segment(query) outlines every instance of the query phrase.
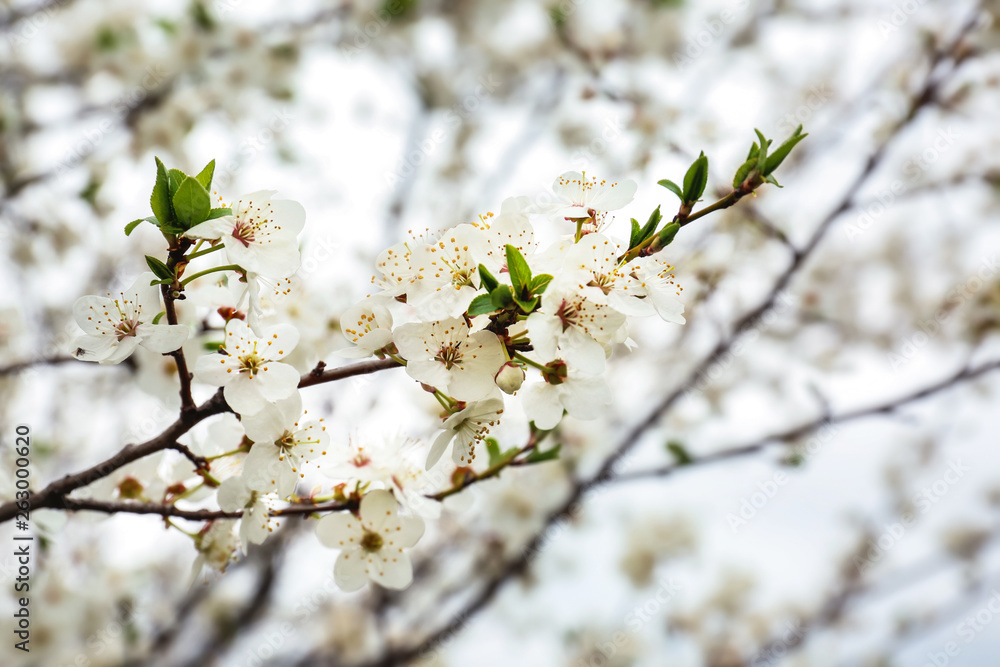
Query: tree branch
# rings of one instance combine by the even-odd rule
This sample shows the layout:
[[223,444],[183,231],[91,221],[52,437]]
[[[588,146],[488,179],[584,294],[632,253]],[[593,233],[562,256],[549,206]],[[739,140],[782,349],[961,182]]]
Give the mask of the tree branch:
[[[38,492],[31,495],[31,508],[75,509],[66,505],[67,495],[75,490],[86,486],[131,462],[165,449],[174,448],[177,439],[203,420],[211,416],[231,411],[220,388],[212,398],[190,411],[182,412],[178,419],[157,436],[141,444],[130,444],[108,459],[78,473],[66,475]],[[299,384],[301,388],[384,370],[399,365],[391,360],[374,360],[362,362],[315,373],[311,372],[302,376]],[[14,518],[18,506],[12,501],[0,506],[0,524]],[[144,513],[163,514],[159,510]],[[85,501],[72,500],[72,504]]]

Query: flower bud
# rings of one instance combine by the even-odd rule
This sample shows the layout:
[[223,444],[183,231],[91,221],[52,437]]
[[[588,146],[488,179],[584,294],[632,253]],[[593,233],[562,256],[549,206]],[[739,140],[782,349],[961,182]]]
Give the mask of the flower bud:
[[523,368],[513,362],[508,361],[499,370],[495,376],[495,381],[498,387],[506,394],[514,394],[521,386],[525,378],[525,373]]

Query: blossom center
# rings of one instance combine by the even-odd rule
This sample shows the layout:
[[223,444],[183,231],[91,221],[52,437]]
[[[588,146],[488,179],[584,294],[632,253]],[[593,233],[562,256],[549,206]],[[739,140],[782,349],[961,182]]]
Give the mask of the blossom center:
[[463,356],[460,350],[461,343],[452,342],[442,346],[435,357],[435,360],[444,364],[449,371],[453,366],[459,364]]
[[139,322],[134,319],[124,319],[114,326],[114,333],[118,341],[122,341],[124,338],[135,336]]
[[379,551],[383,545],[383,538],[379,533],[366,530],[364,535],[361,539],[360,544],[361,548],[365,551],[371,553]]
[[237,221],[232,233],[233,236],[247,248],[255,239],[255,226],[252,225],[244,221]]

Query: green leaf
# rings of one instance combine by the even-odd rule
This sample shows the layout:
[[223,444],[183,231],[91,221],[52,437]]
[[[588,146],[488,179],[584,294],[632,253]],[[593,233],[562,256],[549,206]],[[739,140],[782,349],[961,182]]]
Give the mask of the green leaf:
[[759,130],[755,129],[755,130],[760,142],[760,148],[757,157],[757,168],[762,174],[766,166],[767,156],[767,150],[771,143]]
[[157,174],[155,183],[150,200],[151,209],[157,219],[161,225],[167,225],[173,220],[168,187],[168,179],[167,172],[159,157],[155,158],[157,169]]
[[651,214],[645,226],[640,231],[637,245],[640,244],[653,234],[656,228],[662,220],[662,216],[659,205]]
[[221,217],[232,215],[232,209],[227,207],[223,207],[221,208],[212,208],[209,213],[207,220],[215,219]]
[[540,300],[536,295],[528,299],[523,299],[514,293],[513,298],[514,302],[521,310],[526,315],[531,313],[538,307]]
[[544,292],[553,279],[553,276],[548,274],[538,274],[532,278],[529,284],[529,289],[532,295],[540,295]]
[[635,218],[631,218],[631,228],[629,248],[634,248],[638,245],[641,232],[641,228],[638,222]]
[[482,286],[488,292],[492,292],[499,285],[499,281],[492,275],[484,265],[480,264],[478,268]]
[[659,234],[658,244],[661,248],[669,245],[674,239],[680,228],[680,223],[671,223],[664,227]]
[[145,258],[147,264],[156,277],[162,280],[168,280],[172,281],[175,278],[173,272],[160,260],[152,256],[146,255]]
[[701,199],[707,184],[708,172],[708,159],[702,151],[697,159],[696,159],[687,172],[684,179],[683,202],[689,205],[694,203]]
[[675,183],[666,179],[658,181],[658,185],[660,185],[666,188],[675,194],[683,203],[684,197],[682,189]]
[[490,294],[481,294],[472,300],[467,312],[470,317],[494,312],[497,308],[494,304]]
[[763,172],[765,176],[770,175],[785,159],[796,145],[808,135],[802,133],[802,125],[799,125],[793,134],[767,158],[765,168]]
[[528,463],[534,464],[557,459],[559,458],[561,447],[561,443],[543,452],[537,449],[533,450],[525,460]]
[[173,283],[175,281],[172,279],[159,279],[150,281],[150,286],[154,286]]
[[215,163],[214,159],[207,164],[199,174],[194,178],[207,190],[211,190],[211,184],[214,173]]
[[159,323],[162,317],[166,314],[165,311],[161,311],[153,318],[152,323],[154,325]]
[[493,438],[487,438],[485,441],[489,458],[489,467],[493,467],[504,464],[511,460],[518,452],[518,448],[512,448],[505,451],[500,450],[499,442]]
[[188,177],[184,172],[173,168],[167,171],[167,177],[168,189],[171,200],[172,200],[180,185]]
[[491,292],[490,296],[496,310],[503,309],[513,303],[513,296],[510,287],[504,284],[500,284],[496,289]]
[[211,210],[211,201],[209,193],[199,181],[190,177],[186,177],[177,189],[172,199],[174,211],[178,221],[184,228],[188,229],[206,220]]
[[667,449],[674,457],[676,465],[681,466],[688,465],[694,461],[686,449],[681,443],[675,441],[671,441],[666,444]]
[[506,252],[507,266],[510,274],[514,293],[525,295],[527,294],[527,287],[531,279],[531,273],[530,268],[520,251],[512,245],[506,244]]
[[734,188],[739,188],[746,179],[757,164],[757,160],[754,158],[750,158],[738,169],[734,178],[733,185]]
[[149,216],[151,217],[142,218],[134,220],[127,224],[124,229],[126,236],[129,236],[135,228],[143,222],[149,222],[155,225],[159,224],[155,217]]
[[224,347],[223,341],[204,341],[202,344],[204,349],[211,352],[217,352]]

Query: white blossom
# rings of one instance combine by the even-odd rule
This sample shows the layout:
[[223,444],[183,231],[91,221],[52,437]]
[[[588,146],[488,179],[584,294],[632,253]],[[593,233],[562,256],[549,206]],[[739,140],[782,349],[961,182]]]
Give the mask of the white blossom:
[[430,469],[438,462],[449,445],[453,443],[452,458],[457,466],[470,466],[476,457],[475,446],[487,436],[491,428],[499,423],[500,417],[504,410],[503,399],[494,399],[470,403],[464,408],[448,417],[442,425],[442,432],[436,437],[428,456],[426,467]]
[[242,415],[252,415],[263,409],[269,402],[287,398],[296,390],[299,380],[299,373],[291,366],[278,361],[292,351],[298,341],[299,333],[292,325],[278,325],[266,331],[263,337],[256,337],[243,320],[233,319],[227,323],[224,351],[199,358],[194,371],[195,379],[205,383],[224,387],[224,397],[232,409]]
[[258,273],[273,279],[288,277],[298,269],[300,259],[297,236],[304,226],[305,212],[300,203],[290,200],[271,199],[276,191],[262,190],[240,197],[232,208],[232,214],[203,222],[186,231],[183,236],[200,239],[222,240],[228,260],[249,272]]
[[349,513],[336,513],[325,516],[317,524],[316,533],[321,543],[328,547],[341,550],[334,567],[334,575],[337,586],[346,591],[358,590],[370,580],[387,588],[400,589],[407,587],[412,580],[412,565],[408,555],[404,550],[415,545],[425,531],[423,521],[416,517],[398,516],[398,503],[390,492],[383,490],[373,490],[362,498],[357,516]]
[[601,375],[587,375],[578,373],[571,365],[567,365],[567,374],[558,385],[547,382],[535,382],[522,387],[521,396],[526,415],[540,429],[552,429],[562,420],[564,408],[572,417],[584,420],[597,419],[612,402],[611,391]]
[[371,356],[377,351],[392,343],[392,316],[388,309],[375,299],[369,298],[344,312],[340,319],[341,330],[351,345],[336,352],[339,356],[347,358],[362,358]]
[[329,439],[321,419],[305,421],[300,393],[296,391],[289,397],[268,405],[258,413],[244,417],[242,423],[247,436],[254,442],[245,461],[243,475],[249,488],[263,492],[276,491],[280,498],[285,498],[293,493],[298,479],[304,476],[303,468],[325,454]]
[[539,205],[534,208],[534,212],[550,214],[556,217],[575,219],[593,218],[599,213],[621,209],[633,200],[638,184],[631,180],[611,182],[593,177],[588,178],[585,172],[567,172],[557,178],[552,187],[556,198],[554,202]]
[[241,475],[224,480],[217,491],[217,500],[222,511],[231,512],[243,511],[240,521],[239,535],[243,553],[246,554],[250,543],[257,544],[263,543],[273,529],[269,517],[268,508],[264,501],[265,494],[249,488],[245,480]]
[[481,399],[496,391],[494,376],[506,360],[502,345],[496,335],[489,331],[479,331],[470,335],[468,326],[463,319],[453,318],[430,323],[412,323],[401,326],[394,331],[394,339],[401,356],[407,360],[406,371],[413,379],[436,388],[459,400],[470,401]]
[[149,283],[157,279],[151,272],[142,273],[127,291],[120,293],[119,298],[91,296],[80,297],[73,305],[74,318],[86,334],[76,339],[74,345],[79,349],[78,358],[103,364],[117,364],[130,356],[140,345],[154,352],[165,353],[178,349],[188,336],[188,329],[185,325],[156,324],[152,323],[160,311],[159,289]]

